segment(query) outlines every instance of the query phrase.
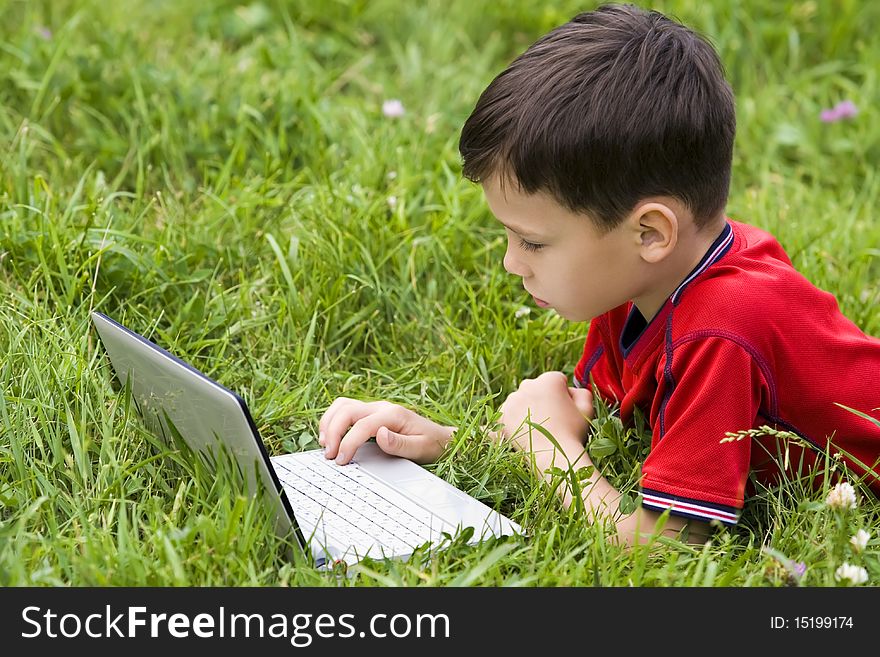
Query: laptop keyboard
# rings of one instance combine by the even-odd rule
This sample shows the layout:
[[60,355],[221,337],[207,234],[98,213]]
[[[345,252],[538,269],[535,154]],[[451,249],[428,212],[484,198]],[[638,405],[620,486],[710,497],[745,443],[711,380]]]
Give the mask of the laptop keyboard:
[[277,474],[288,496],[303,535],[320,543],[352,548],[359,557],[368,556],[377,557],[408,554],[423,543],[437,541],[443,532],[452,532],[453,528],[449,524],[366,472],[354,461],[342,467],[327,459],[319,451],[306,454],[293,454],[276,457],[272,459]]

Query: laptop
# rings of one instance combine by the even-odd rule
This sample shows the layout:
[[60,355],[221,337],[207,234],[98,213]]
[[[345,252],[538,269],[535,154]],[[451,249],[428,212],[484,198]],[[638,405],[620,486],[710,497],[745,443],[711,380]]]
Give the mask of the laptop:
[[324,457],[321,449],[269,456],[244,399],[152,342],[99,312],[90,315],[122,386],[129,386],[132,400],[148,429],[170,443],[179,439],[209,464],[216,466],[223,457],[237,469],[250,496],[262,493],[272,507],[276,531],[285,539],[294,538],[297,546],[321,569],[354,564],[368,556],[372,558],[407,558],[421,545],[435,546],[471,527],[470,545],[488,538],[522,533],[521,526],[415,463],[383,452],[373,441],[360,446],[352,462],[342,467]]

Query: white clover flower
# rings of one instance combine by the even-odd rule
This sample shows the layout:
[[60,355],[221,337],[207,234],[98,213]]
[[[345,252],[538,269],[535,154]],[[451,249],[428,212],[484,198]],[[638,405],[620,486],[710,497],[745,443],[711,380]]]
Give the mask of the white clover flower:
[[857,500],[855,491],[851,484],[847,482],[842,482],[835,485],[826,498],[826,503],[830,508],[849,509],[854,509],[857,505]]
[[871,536],[870,533],[863,529],[859,529],[857,533],[850,539],[850,542],[856,552],[864,551]]
[[390,99],[383,102],[382,111],[384,116],[390,118],[398,118],[403,116],[405,112],[404,106],[400,100],[396,99]]
[[844,562],[835,572],[835,578],[839,581],[846,580],[853,584],[858,585],[867,582],[868,578],[867,572],[863,567],[857,566]]
[[387,197],[387,203],[389,207],[392,211],[395,210],[398,204],[398,199],[396,196],[392,195]]
[[529,315],[531,311],[529,307],[525,306],[521,306],[520,308],[515,311],[515,317],[518,318]]

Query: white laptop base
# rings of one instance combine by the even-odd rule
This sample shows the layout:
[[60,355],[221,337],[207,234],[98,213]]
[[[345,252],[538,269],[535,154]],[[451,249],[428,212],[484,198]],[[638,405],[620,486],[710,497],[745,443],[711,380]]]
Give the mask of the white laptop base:
[[522,532],[519,526],[485,505],[410,461],[387,455],[374,443],[367,443],[360,447],[351,463],[342,467],[325,458],[320,450],[274,456],[270,460],[290,502],[303,535],[310,541],[313,554],[330,562],[340,560],[352,564],[364,558],[407,557],[418,547],[426,543],[436,544],[442,542],[444,532],[454,537],[460,529],[471,527],[475,530],[470,543],[476,543],[485,538]]

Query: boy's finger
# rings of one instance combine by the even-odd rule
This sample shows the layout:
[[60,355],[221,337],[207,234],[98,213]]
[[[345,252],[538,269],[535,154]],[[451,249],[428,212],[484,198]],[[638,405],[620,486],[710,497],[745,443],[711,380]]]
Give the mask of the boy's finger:
[[[383,409],[367,415],[354,422],[351,427],[339,443],[335,459],[337,464],[342,465],[349,463],[359,447],[376,434],[380,426],[387,425],[396,426],[387,410]],[[326,458],[335,458],[328,454],[329,449],[325,451]]]
[[593,413],[593,403],[591,390],[569,387],[569,394],[579,412],[587,419],[592,419]]
[[389,454],[406,458],[420,464],[429,463],[437,460],[443,451],[443,447],[433,440],[423,435],[405,435],[394,432],[383,425],[376,432],[376,442],[383,451]]
[[336,411],[343,405],[354,400],[344,397],[339,397],[334,400],[321,416],[318,427],[319,429],[319,442],[323,447],[324,443],[324,437],[327,432],[330,423]]
[[357,400],[345,399],[331,412],[329,408],[324,428],[319,434],[319,444],[323,438],[322,445],[325,449],[325,456],[330,459],[336,458],[338,449],[341,441],[346,432],[351,427],[359,421],[380,409],[384,402],[365,402]]

